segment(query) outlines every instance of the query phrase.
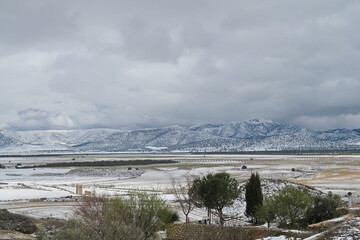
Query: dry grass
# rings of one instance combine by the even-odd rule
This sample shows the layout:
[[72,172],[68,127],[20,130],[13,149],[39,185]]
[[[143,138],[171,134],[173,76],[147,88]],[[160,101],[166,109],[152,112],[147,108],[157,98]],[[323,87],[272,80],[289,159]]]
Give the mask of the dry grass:
[[16,231],[4,230],[0,230],[0,239],[4,239],[19,240],[34,240],[35,238],[29,235],[21,233]]
[[359,178],[360,174],[360,170],[341,169],[335,169],[331,170],[328,170],[314,175],[311,180],[313,181],[316,180],[335,180],[337,181],[341,179],[355,179]]

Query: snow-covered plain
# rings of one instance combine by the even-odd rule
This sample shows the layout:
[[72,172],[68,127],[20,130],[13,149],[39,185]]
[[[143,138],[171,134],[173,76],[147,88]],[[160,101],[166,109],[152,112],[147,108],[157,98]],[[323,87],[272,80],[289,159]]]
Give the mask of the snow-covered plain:
[[[187,176],[198,177],[209,173],[226,172],[241,181],[247,180],[252,172],[258,172],[263,179],[285,179],[315,187],[325,192],[332,191],[343,195],[351,191],[355,199],[360,193],[360,156],[344,156],[322,155],[305,156],[289,155],[194,155],[184,154],[162,155],[127,155],[85,155],[29,157],[0,158],[0,164],[6,165],[6,169],[0,169],[0,208],[7,208],[14,212],[23,213],[37,217],[47,217],[52,216],[68,218],[77,202],[62,204],[55,202],[48,202],[42,205],[43,198],[58,198],[72,196],[76,196],[75,191],[76,184],[81,184],[84,191],[90,191],[98,194],[121,195],[126,194],[130,191],[148,191],[157,193],[170,203],[173,197],[168,191],[172,179],[184,182]],[[15,169],[16,164],[29,165],[55,162],[74,161],[78,161],[119,160],[119,161],[139,159],[166,159],[180,161],[176,164],[145,167],[141,166],[138,170],[123,168],[93,168],[89,169],[79,168],[45,168]],[[205,211],[197,210],[190,217],[195,220],[200,219],[206,215]],[[239,210],[245,206],[238,206]],[[244,165],[248,169],[242,169]]]

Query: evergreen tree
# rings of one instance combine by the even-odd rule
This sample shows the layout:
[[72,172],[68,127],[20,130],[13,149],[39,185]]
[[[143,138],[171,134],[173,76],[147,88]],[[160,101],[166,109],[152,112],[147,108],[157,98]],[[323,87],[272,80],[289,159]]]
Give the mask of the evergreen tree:
[[217,173],[215,174],[208,174],[202,178],[198,178],[194,180],[192,185],[189,191],[189,195],[197,204],[197,206],[204,207],[208,208],[208,210],[212,209],[216,210],[220,220],[220,224],[223,226],[224,225],[225,217],[223,213],[223,209],[224,207],[232,205],[235,200],[240,194],[239,184],[237,180],[226,173]]
[[258,173],[254,174],[255,173],[252,173],[250,178],[246,184],[245,188],[246,192],[245,191],[246,207],[246,214],[247,216],[252,218],[253,222],[255,219],[255,223],[257,223],[256,211],[262,205],[263,201],[263,197],[260,178]]

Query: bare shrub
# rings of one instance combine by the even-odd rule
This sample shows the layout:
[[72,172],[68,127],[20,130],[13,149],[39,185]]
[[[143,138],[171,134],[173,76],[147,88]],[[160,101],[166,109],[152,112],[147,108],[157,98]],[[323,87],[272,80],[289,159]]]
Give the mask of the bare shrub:
[[56,232],[52,235],[43,234],[40,239],[73,240],[71,239],[83,240],[87,239],[102,240],[135,240],[154,239],[158,231],[164,229],[166,224],[169,223],[173,216],[173,212],[163,200],[159,199],[156,195],[146,194],[141,194],[137,193],[125,199],[120,197],[110,198],[103,196],[93,196],[84,198],[80,205],[76,211],[76,218],[69,220],[64,228]]
[[187,177],[184,185],[174,179],[172,179],[172,183],[170,188],[168,190],[174,195],[176,200],[175,200],[180,206],[182,211],[185,216],[186,220],[186,223],[189,223],[190,221],[188,216],[195,206],[194,201],[189,195],[188,193],[190,188],[191,188],[193,180],[191,177]]

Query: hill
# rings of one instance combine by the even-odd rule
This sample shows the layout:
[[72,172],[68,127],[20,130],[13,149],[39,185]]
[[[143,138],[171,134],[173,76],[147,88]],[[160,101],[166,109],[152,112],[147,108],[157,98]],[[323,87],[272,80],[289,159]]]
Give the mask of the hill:
[[324,131],[314,131],[286,123],[281,123],[270,120],[255,120],[214,124],[202,124],[188,127],[180,126],[172,126],[157,128],[124,131],[113,129],[64,130],[15,131],[5,130],[0,130],[0,148],[1,154],[25,154],[75,152],[199,152],[225,152],[248,151],[275,151],[348,150],[360,150],[360,129],[336,129]]

